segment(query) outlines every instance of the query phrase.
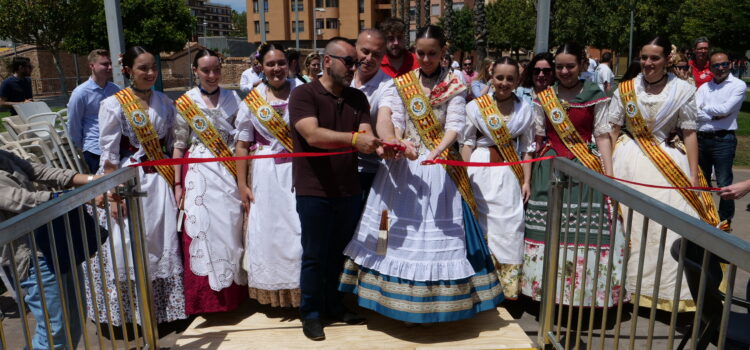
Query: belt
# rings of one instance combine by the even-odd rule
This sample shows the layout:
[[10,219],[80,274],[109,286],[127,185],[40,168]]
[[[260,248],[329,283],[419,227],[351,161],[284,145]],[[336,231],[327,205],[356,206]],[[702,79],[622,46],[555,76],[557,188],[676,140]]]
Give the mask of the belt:
[[700,131],[699,130],[698,135],[702,137],[722,137],[728,135],[735,135],[735,130],[717,130],[715,131]]

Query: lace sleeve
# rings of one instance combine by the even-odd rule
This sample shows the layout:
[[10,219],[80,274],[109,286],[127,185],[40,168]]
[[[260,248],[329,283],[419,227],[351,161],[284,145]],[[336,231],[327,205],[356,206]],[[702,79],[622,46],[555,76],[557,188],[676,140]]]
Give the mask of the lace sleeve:
[[594,123],[594,129],[593,133],[594,137],[595,137],[611,132],[612,128],[608,112],[608,106],[611,102],[611,100],[607,100],[609,101],[597,103],[594,107],[595,116]]
[[615,125],[622,126],[624,123],[624,111],[620,96],[619,87],[614,93],[608,105],[606,115],[608,120],[611,125]]
[[678,113],[678,128],[685,130],[694,130],[698,129],[698,125],[697,121],[698,115],[697,106],[695,100],[695,95],[692,95],[684,105],[679,108]]
[[389,87],[384,91],[381,102],[381,108],[384,107],[390,108],[392,112],[391,117],[393,126],[398,129],[405,130],[406,126],[406,115],[404,106],[401,98],[395,86],[395,85]]
[[535,103],[534,102],[532,106],[532,110],[534,121],[534,128],[536,136],[546,136],[545,121],[545,113],[542,106]]
[[112,97],[104,100],[101,104],[98,116],[99,122],[100,134],[99,139],[101,152],[101,164],[107,161],[114,165],[119,165],[120,161],[120,141],[122,133],[122,122],[124,122],[120,105],[116,98]]
[[446,113],[445,130],[450,130],[455,131],[460,134],[462,131],[466,122],[466,92],[463,92],[454,96],[449,100]]

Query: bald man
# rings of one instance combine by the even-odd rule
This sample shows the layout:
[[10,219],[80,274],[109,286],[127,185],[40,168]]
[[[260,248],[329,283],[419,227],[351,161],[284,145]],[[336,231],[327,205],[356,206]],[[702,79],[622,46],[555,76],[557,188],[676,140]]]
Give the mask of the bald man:
[[[363,92],[367,97],[370,107],[371,128],[376,129],[377,115],[382,94],[388,86],[393,84],[392,78],[379,68],[386,51],[386,40],[384,34],[376,29],[365,29],[358,36],[355,47],[360,65],[354,75],[351,86]],[[359,178],[362,191],[362,207],[364,207],[376,173],[381,162],[377,156],[359,153]]]
[[[364,318],[345,309],[341,302],[343,295],[337,289],[344,262],[343,250],[352,237],[360,216],[361,190],[357,172],[357,153],[325,157],[293,158],[293,181],[301,227],[301,239],[303,250],[300,283],[301,297],[300,310],[303,323],[303,332],[310,340],[325,340],[322,320],[339,321],[354,324],[364,323]],[[332,38],[327,45],[323,59],[323,76],[318,80],[300,86],[292,91],[289,106],[294,152],[335,152],[355,149],[361,153],[383,152],[380,140],[375,137],[370,122],[370,106],[364,93],[350,86],[359,65],[356,49],[344,38]]]

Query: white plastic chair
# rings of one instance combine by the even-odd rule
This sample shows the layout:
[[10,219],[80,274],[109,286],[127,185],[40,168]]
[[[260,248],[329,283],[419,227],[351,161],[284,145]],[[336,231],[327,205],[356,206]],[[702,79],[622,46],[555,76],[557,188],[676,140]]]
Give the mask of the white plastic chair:
[[54,152],[53,162],[58,167],[69,169],[78,170],[76,165],[68,151],[66,151],[63,145],[64,143],[55,129],[48,123],[29,123],[27,124],[19,123],[11,117],[6,117],[3,121],[10,135],[14,137],[16,141],[18,141],[29,138],[36,138],[42,140]]
[[35,102],[30,102],[12,105],[14,109],[19,116],[24,119],[35,114],[46,113],[53,112],[45,102],[37,101],[33,101]]

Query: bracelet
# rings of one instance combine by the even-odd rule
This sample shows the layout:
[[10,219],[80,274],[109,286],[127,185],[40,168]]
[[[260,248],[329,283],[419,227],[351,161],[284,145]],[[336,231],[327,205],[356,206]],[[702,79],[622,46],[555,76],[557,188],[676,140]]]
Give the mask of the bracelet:
[[352,147],[356,147],[356,142],[359,132],[352,132],[353,136],[352,137],[352,141],[351,143]]
[[89,175],[87,178],[87,183],[91,183],[94,179],[94,175]]
[[174,186],[176,187],[177,186],[182,186],[182,182],[175,182]]

